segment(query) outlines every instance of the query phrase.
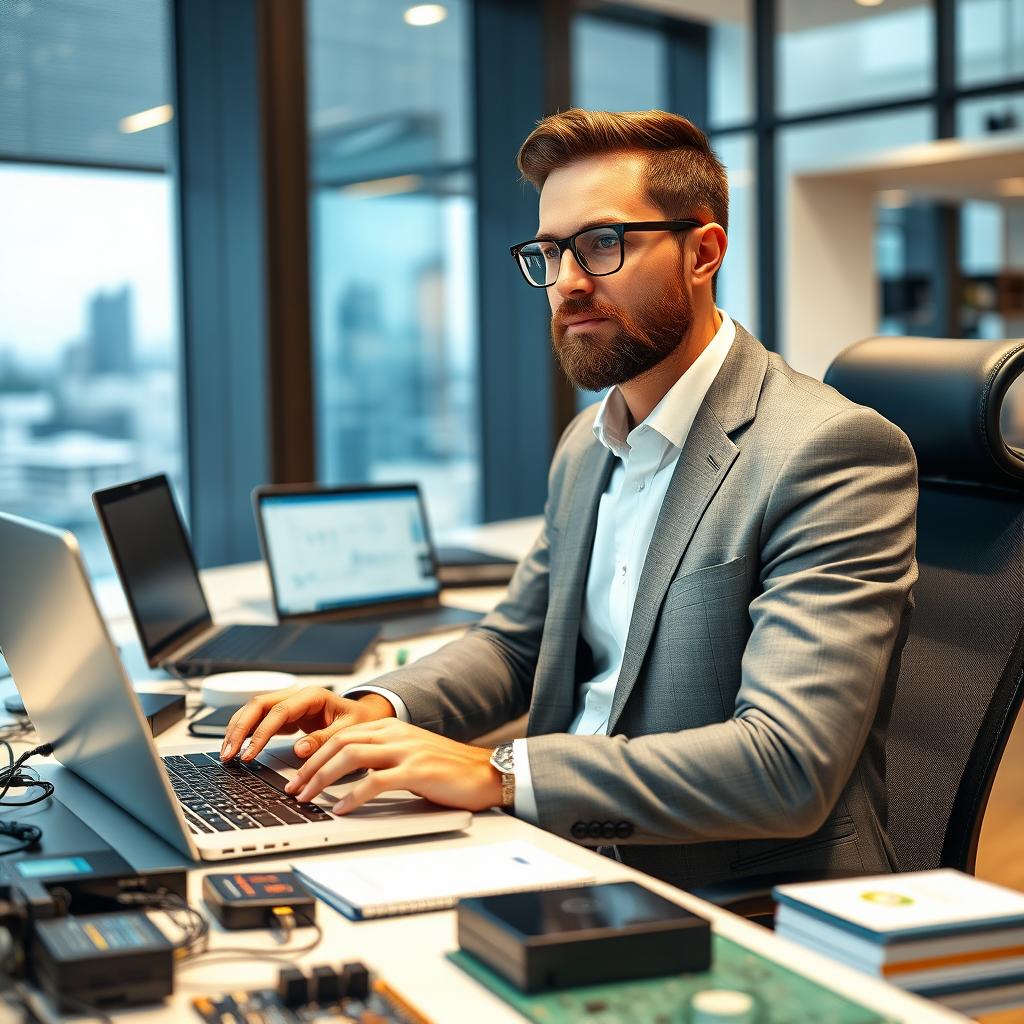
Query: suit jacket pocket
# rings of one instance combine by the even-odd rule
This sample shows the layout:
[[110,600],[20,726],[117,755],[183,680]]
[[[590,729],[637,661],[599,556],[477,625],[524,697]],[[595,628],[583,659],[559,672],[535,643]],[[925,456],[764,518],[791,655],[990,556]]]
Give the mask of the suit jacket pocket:
[[857,840],[858,834],[856,825],[851,816],[842,816],[827,824],[812,836],[771,846],[732,861],[729,866],[734,873],[741,874],[754,869],[776,866],[779,862],[796,863],[810,853],[818,853],[833,847],[838,847]]
[[732,594],[742,594],[746,588],[746,575],[747,555],[741,555],[728,561],[705,566],[678,576],[669,584],[665,600],[666,606],[685,607],[692,604],[707,603]]

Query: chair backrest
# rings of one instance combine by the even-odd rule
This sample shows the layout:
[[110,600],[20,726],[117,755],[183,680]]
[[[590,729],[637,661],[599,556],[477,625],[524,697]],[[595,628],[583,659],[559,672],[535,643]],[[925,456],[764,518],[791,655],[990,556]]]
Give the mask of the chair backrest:
[[[917,554],[920,576],[891,711],[885,754],[888,830],[902,871],[948,866],[973,873],[981,823],[995,774],[1024,694],[1024,450],[1008,443],[1000,426],[1007,390],[1024,372],[1024,341],[985,341],[887,337],[867,339],[844,350],[833,363],[824,379],[854,401],[874,408],[907,432],[918,458],[920,479]],[[1017,414],[1024,418],[1024,400]]]

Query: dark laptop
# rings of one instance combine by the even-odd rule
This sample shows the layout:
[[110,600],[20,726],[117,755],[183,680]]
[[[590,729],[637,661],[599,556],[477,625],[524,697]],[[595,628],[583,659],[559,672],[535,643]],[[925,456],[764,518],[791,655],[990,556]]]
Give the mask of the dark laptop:
[[199,578],[193,552],[166,476],[159,475],[93,493],[93,500],[149,666],[162,667],[175,674],[190,676],[244,669],[262,669],[304,674],[350,674],[374,645],[379,629],[369,624],[338,625],[300,624],[215,626]]
[[267,485],[254,489],[253,500],[261,546],[269,569],[276,611],[281,621],[319,619],[379,622],[382,640],[395,640],[454,628],[479,621],[482,613],[441,604],[437,558],[430,536],[424,504],[416,484],[320,487],[315,485]]

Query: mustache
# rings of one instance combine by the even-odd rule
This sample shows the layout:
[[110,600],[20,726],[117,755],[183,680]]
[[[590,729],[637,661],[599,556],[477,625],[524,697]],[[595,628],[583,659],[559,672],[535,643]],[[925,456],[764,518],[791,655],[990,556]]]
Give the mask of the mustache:
[[615,307],[603,305],[602,303],[587,299],[574,299],[570,298],[563,301],[552,317],[552,326],[557,327],[565,327],[568,318],[577,318],[584,315],[594,318],[605,318],[620,321],[621,319],[619,312]]

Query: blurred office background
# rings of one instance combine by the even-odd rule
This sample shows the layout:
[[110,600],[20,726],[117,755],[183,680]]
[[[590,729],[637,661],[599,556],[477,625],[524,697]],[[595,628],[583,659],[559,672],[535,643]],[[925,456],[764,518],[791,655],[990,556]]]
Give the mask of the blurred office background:
[[[729,170],[732,193],[730,251],[720,282],[719,304],[782,352],[787,182],[799,172],[939,138],[1024,137],[1024,0],[645,0],[613,5],[592,0],[454,0],[430,6],[401,0],[1,0],[0,5],[0,508],[75,529],[97,574],[109,571],[88,496],[94,488],[161,470],[172,476],[204,565],[256,555],[248,491],[263,480],[416,480],[423,485],[436,530],[539,512],[553,442],[583,399],[571,392],[550,356],[545,296],[524,287],[506,249],[536,230],[536,196],[517,181],[513,156],[538,118],[571,104],[604,109],[666,108],[704,126]],[[1024,335],[1024,202],[922,202],[895,192],[879,196],[874,219],[880,333],[980,337]]]

